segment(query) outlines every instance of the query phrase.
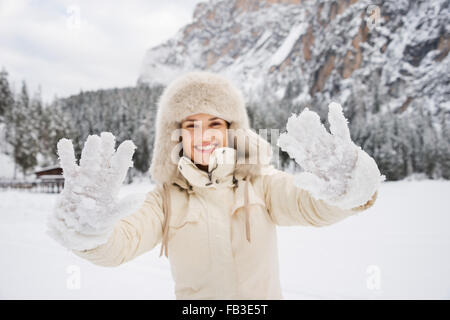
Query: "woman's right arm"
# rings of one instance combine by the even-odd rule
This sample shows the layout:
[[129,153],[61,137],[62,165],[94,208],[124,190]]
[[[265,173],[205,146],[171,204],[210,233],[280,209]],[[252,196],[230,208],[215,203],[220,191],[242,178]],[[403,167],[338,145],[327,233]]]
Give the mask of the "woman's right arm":
[[114,226],[114,228],[107,242],[95,248],[86,250],[72,250],[76,255],[97,265],[108,267],[118,266],[133,259],[138,256],[153,249],[157,244],[161,242],[164,218],[163,209],[163,192],[162,187],[158,185],[153,191],[147,193],[145,201],[139,209],[134,213],[119,220]]

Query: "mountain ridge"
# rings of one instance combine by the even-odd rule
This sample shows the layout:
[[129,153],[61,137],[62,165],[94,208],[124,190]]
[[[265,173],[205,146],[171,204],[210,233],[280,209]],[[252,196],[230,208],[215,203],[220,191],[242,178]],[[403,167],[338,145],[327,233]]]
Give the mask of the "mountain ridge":
[[[450,110],[448,84],[450,38],[449,33],[448,1],[366,1],[348,0],[326,1],[263,1],[245,0],[223,1],[216,0],[198,3],[193,13],[193,21],[178,31],[175,37],[160,45],[148,50],[137,82],[149,84],[159,83],[166,85],[181,73],[196,69],[213,71],[229,76],[245,93],[249,101],[258,101],[260,96],[276,101],[285,97],[290,83],[292,99],[300,105],[313,105],[322,110],[332,99],[342,103],[345,109],[364,106],[365,110],[372,113],[385,112],[387,108],[394,112],[402,112],[415,103],[431,102],[431,109],[442,108]],[[372,28],[370,19],[377,19]]]

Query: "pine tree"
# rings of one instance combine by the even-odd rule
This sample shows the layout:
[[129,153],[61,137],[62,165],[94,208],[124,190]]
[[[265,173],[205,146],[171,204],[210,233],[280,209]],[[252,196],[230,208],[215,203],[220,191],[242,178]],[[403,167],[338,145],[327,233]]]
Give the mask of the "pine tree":
[[449,139],[450,135],[450,119],[449,114],[446,113],[445,110],[441,110],[439,116],[440,128],[441,128],[439,136],[438,155],[436,161],[440,164],[441,176],[445,179],[450,179],[450,143]]
[[39,112],[40,101],[36,100],[30,101],[27,87],[25,81],[23,81],[21,91],[15,102],[14,106],[8,117],[6,132],[6,139],[12,148],[12,154],[15,164],[21,168],[23,176],[25,176],[36,166],[37,162],[38,144],[37,145],[38,138],[37,125],[36,123]]
[[13,95],[10,88],[8,80],[8,74],[6,70],[7,69],[2,68],[0,72],[0,123],[4,122],[5,117],[7,112],[10,112],[14,104],[14,100]]
[[143,127],[138,131],[134,140],[137,147],[133,159],[134,163],[134,167],[139,171],[143,173],[147,172],[149,170],[150,162],[150,148],[148,138],[147,130]]

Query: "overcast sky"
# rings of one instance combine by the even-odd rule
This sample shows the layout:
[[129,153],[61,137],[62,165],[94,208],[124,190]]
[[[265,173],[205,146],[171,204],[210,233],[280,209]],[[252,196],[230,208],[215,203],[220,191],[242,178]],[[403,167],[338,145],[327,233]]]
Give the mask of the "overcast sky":
[[106,88],[131,86],[135,85],[145,52],[149,48],[157,45],[172,37],[182,27],[192,21],[192,15],[195,5],[201,0],[174,0],[170,1],[144,0],[110,1],[103,0],[77,1],[48,0],[44,1],[30,0],[0,0],[0,68],[5,67],[9,74],[9,79],[17,92],[20,88],[21,81],[26,79],[30,92],[34,92],[40,84],[44,101],[49,102],[55,95],[62,97],[78,93],[80,89],[91,90]]

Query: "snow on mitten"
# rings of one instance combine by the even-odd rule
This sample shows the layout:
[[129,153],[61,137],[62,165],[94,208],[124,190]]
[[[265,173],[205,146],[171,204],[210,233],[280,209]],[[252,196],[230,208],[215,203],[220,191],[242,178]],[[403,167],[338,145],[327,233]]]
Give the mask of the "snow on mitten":
[[65,182],[64,189],[58,196],[53,212],[47,218],[48,235],[68,249],[85,250],[93,248],[107,242],[117,220],[133,212],[145,200],[145,196],[140,194],[118,200],[118,194],[129,167],[133,167],[132,157],[136,147],[131,140],[125,141],[115,150],[115,138],[110,132],[102,132],[100,136],[92,135],[88,137],[81,154],[80,165],[76,163],[72,141],[64,138],[58,142],[57,147]]
[[331,135],[321,122],[318,114],[305,108],[298,116],[294,114],[287,120],[287,132],[280,135],[277,144],[282,150],[287,152],[305,171],[294,175],[294,184],[298,187],[309,191],[314,198],[323,200],[330,204],[337,206],[343,209],[350,209],[366,204],[377,190],[381,182],[385,180],[385,176],[381,175],[377,165],[373,158],[352,142],[349,129],[341,107],[338,103],[332,102],[329,106],[328,120],[330,124]]

